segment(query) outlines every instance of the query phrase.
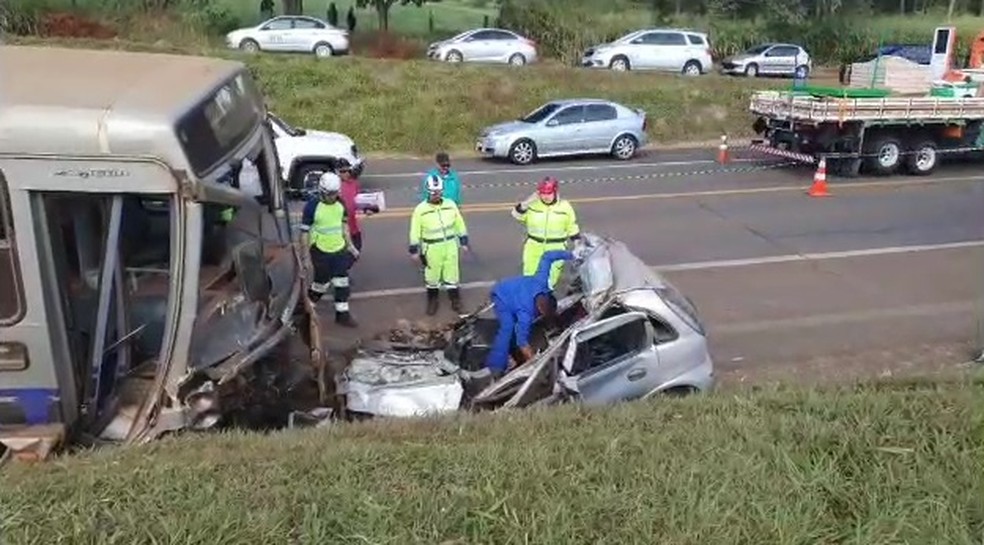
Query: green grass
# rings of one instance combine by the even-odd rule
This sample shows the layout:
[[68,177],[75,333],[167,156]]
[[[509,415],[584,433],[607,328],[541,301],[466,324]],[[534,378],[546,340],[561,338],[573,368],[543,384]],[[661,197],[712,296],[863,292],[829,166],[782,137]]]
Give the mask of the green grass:
[[750,136],[753,119],[747,111],[749,94],[755,89],[790,86],[790,80],[752,80],[714,76],[694,78],[650,73],[617,73],[577,69],[549,63],[538,66],[453,65],[423,60],[401,61],[349,57],[320,61],[307,55],[263,55],[252,57],[224,50],[165,48],[153,45],[122,42],[22,40],[18,42],[97,47],[121,47],[150,51],[209,53],[245,61],[257,77],[270,108],[290,122],[303,127],[343,132],[353,138],[366,151],[431,155],[438,149],[471,150],[479,131],[489,124],[516,119],[547,101],[560,98],[595,97],[611,99],[648,112],[648,133],[655,143],[702,142],[718,138],[723,132],[733,137]]
[[10,467],[0,478],[0,531],[5,543],[179,543],[183,545],[238,543],[554,543],[765,544],[846,543],[869,545],[908,543],[980,544],[984,534],[984,386],[952,384],[815,391],[777,390],[633,404],[601,411],[572,407],[505,414],[338,426],[330,429],[281,432],[268,436],[240,433],[173,438],[145,446],[88,453],[33,467]]

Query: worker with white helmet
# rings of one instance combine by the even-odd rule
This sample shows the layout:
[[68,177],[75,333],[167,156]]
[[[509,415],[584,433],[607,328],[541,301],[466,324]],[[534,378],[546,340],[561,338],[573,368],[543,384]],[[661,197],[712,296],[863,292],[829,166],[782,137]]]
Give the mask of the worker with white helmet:
[[411,217],[409,236],[409,252],[412,258],[423,264],[427,298],[426,314],[435,315],[439,304],[438,297],[442,283],[447,289],[452,308],[456,313],[461,311],[459,284],[460,279],[459,262],[459,243],[462,250],[468,251],[468,238],[467,229],[462,215],[456,204],[443,196],[444,180],[439,176],[429,176],[427,180],[428,199],[416,206]]
[[307,256],[306,269],[313,272],[313,278],[307,294],[316,304],[328,290],[329,285],[333,288],[336,322],[346,327],[357,327],[356,322],[352,319],[349,308],[349,269],[359,253],[352,240],[348,225],[348,211],[339,198],[341,181],[337,174],[327,172],[321,175],[317,194],[308,201],[303,210],[300,229],[301,256]]

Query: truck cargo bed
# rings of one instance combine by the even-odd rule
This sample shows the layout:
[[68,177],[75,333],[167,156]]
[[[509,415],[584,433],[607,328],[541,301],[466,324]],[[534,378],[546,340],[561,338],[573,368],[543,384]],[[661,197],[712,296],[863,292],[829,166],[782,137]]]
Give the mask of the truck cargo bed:
[[984,119],[984,97],[964,98],[959,99],[940,97],[835,98],[796,94],[785,91],[764,91],[753,94],[749,108],[752,113],[775,119],[818,123],[860,121],[910,121],[915,122]]

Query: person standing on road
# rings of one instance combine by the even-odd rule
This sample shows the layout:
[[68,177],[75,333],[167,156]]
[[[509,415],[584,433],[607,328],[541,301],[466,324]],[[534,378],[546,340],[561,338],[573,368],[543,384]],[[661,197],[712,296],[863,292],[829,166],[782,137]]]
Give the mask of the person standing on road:
[[[359,211],[357,206],[356,199],[361,190],[358,180],[353,174],[351,165],[348,160],[341,158],[336,163],[336,169],[341,180],[341,186],[340,197],[346,208],[348,216],[348,226],[352,241],[356,249],[361,253],[363,240],[362,234],[357,216]],[[366,210],[365,214],[371,214],[375,212],[374,210]]]
[[467,228],[462,215],[454,202],[443,197],[443,180],[436,175],[427,179],[428,200],[417,205],[412,214],[409,233],[409,252],[411,257],[423,265],[427,300],[426,313],[430,316],[436,314],[439,304],[438,298],[441,285],[446,286],[453,311],[461,312],[460,290],[459,249],[468,251],[468,237]]
[[530,338],[533,323],[538,316],[543,316],[549,319],[555,315],[557,302],[549,285],[549,277],[552,267],[561,261],[574,259],[575,255],[565,250],[551,250],[543,253],[535,274],[511,277],[500,281],[494,285],[491,291],[491,299],[499,326],[493,345],[487,357],[486,368],[497,378],[506,372],[508,366],[510,350],[514,336],[520,352],[526,361],[533,357]]
[[[536,273],[541,262],[541,258],[546,251],[567,249],[567,244],[580,238],[580,231],[575,211],[569,202],[559,198],[558,180],[547,176],[538,184],[537,192],[515,206],[511,213],[514,218],[526,227],[527,237],[523,249],[522,266],[524,275],[529,276]],[[553,288],[559,279],[563,265],[558,262],[552,267],[549,278],[549,288]]]
[[326,172],[320,176],[318,194],[310,199],[303,209],[300,228],[301,255],[306,257],[305,269],[314,273],[307,295],[316,304],[328,290],[329,284],[333,289],[336,323],[348,327],[358,327],[351,316],[348,299],[350,294],[349,271],[354,259],[358,259],[359,253],[352,240],[348,224],[348,211],[339,198],[342,182],[336,173]]
[[461,205],[461,184],[457,172],[451,168],[451,162],[448,154],[444,152],[438,152],[435,157],[436,167],[427,172],[422,182],[420,190],[420,201],[427,201],[429,198],[429,180],[433,177],[437,177],[442,181],[444,198],[453,202],[459,209]]

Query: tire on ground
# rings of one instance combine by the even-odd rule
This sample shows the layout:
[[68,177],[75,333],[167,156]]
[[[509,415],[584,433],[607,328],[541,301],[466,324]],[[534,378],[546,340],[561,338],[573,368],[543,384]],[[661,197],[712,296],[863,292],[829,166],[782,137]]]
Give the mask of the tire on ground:
[[923,138],[916,141],[911,147],[908,154],[905,159],[905,167],[907,172],[912,175],[922,176],[931,174],[936,168],[939,162],[938,146],[934,140],[930,138]]
[[883,176],[894,174],[903,163],[905,149],[900,138],[890,131],[884,131],[872,136],[866,141],[863,149],[865,157],[864,162],[865,170],[873,174]]

